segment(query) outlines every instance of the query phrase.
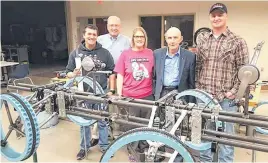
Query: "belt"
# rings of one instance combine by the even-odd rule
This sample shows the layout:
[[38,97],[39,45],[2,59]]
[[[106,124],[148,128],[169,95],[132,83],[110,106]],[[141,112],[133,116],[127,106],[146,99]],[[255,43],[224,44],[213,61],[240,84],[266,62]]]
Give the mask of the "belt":
[[178,89],[178,86],[163,86],[163,89],[169,90],[173,90]]

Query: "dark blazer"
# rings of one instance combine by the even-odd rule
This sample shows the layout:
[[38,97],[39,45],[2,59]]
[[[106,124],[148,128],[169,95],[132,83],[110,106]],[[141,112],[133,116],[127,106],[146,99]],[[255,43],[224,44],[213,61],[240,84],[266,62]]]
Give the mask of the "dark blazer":
[[[195,75],[196,55],[191,52],[185,49],[181,48],[180,49],[179,75],[179,80],[178,91],[181,92],[188,89],[195,89]],[[154,51],[154,92],[155,100],[159,100],[163,86],[163,81],[164,69],[166,53],[168,49],[166,46],[165,48],[161,48]],[[187,97],[184,99],[188,102],[195,102],[195,98],[193,97]]]

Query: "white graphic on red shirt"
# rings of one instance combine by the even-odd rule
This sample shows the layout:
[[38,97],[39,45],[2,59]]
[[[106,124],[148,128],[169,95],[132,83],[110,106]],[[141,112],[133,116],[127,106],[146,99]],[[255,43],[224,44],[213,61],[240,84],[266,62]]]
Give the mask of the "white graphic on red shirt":
[[147,69],[144,64],[136,62],[135,60],[132,60],[132,65],[131,63],[133,74],[132,72],[133,77],[136,81],[140,81],[144,79],[145,78],[149,78],[149,74]]

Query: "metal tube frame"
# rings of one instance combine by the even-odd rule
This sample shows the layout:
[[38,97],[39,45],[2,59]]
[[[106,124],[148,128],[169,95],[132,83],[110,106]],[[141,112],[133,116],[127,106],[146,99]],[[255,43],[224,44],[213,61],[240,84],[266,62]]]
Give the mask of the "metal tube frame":
[[[125,98],[120,98],[116,96],[109,97],[107,96],[95,96],[91,93],[82,92],[76,91],[72,91],[65,89],[56,89],[50,93],[55,94],[58,90],[63,91],[64,97],[67,99],[80,100],[84,100],[107,104],[117,105],[124,107],[135,107],[152,110],[153,107],[156,108],[162,107],[166,105],[171,106],[176,108],[175,114],[181,114],[186,111],[188,116],[192,115],[191,109],[198,109],[198,107],[178,104],[164,103],[168,100],[164,98],[166,98],[170,101],[174,100],[174,96],[176,95],[176,92],[172,92],[164,97],[157,101],[153,101],[137,99]],[[242,136],[232,135],[221,132],[210,130],[202,129],[202,133],[201,138],[203,140],[215,141],[221,144],[231,145],[233,146],[250,149],[259,151],[268,152],[268,144],[265,140],[257,138],[251,139],[247,136]],[[78,107],[70,106],[66,106],[65,110],[66,114],[78,116],[86,118],[91,118],[97,120],[101,120],[111,118],[112,116],[116,116],[113,121],[115,123],[129,125],[137,127],[147,127],[149,122],[148,119],[130,116],[126,119],[124,119],[124,115],[112,113],[107,112],[98,110],[99,111],[85,109]],[[268,128],[268,117],[264,116],[254,115],[247,112],[247,115],[240,113],[236,113],[223,111],[219,111],[218,120],[227,122],[240,123],[251,126],[265,127]],[[9,88],[15,89],[19,89],[29,91],[34,91],[40,88],[49,90],[60,83],[55,84],[50,84],[42,86],[27,85],[23,84],[17,84],[21,86],[9,86]],[[206,119],[210,119],[213,112],[211,109],[201,108],[202,110],[201,116]],[[36,106],[47,99],[47,97],[33,106]]]

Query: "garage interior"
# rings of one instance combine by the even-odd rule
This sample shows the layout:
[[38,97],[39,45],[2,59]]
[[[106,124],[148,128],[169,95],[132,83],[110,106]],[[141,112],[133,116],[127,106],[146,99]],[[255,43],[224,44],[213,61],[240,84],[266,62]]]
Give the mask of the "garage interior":
[[[31,1],[26,2],[18,1],[1,1],[1,40],[2,52],[6,61],[20,62],[28,62],[30,67],[30,75],[37,75],[44,74],[46,72],[64,68],[66,66],[68,59],[68,54],[67,37],[65,15],[65,10],[64,1],[46,1],[37,1],[39,2]],[[51,78],[53,74],[49,73]]]
[[[29,64],[29,76],[37,86],[52,82],[52,78],[56,76],[55,71],[64,70],[68,60],[68,44],[66,23],[65,1],[46,2],[42,1],[35,2],[35,1],[22,2],[16,1],[1,1],[1,42],[2,52],[6,61],[25,62]],[[79,150],[80,136],[80,127],[69,120],[60,120],[57,125],[49,128],[41,129],[41,142],[37,150],[38,162],[77,162],[76,155]],[[182,19],[182,16],[159,16],[155,15],[143,16],[139,16],[139,24],[149,31],[148,36],[152,40],[149,44],[149,48],[156,49],[166,44],[161,38],[161,23],[166,21],[168,26],[175,24],[178,19]],[[92,17],[80,14],[76,19],[75,23],[80,22],[77,35],[79,41],[81,38],[81,31],[86,24],[94,22],[100,29],[100,34],[107,34],[106,22],[107,24],[107,16]],[[251,162],[253,155],[252,150],[235,147],[235,162]],[[94,146],[88,154],[87,158],[78,162],[99,162],[102,154],[98,146]],[[10,137],[10,141],[16,150],[22,153],[26,141],[25,137],[18,139],[14,131]],[[126,162],[128,159],[128,154],[124,148],[115,154],[111,161],[114,162]],[[256,88],[260,93],[257,95],[258,101],[264,101],[268,99],[268,86],[260,86]],[[181,27],[191,24],[191,28],[181,29],[184,32],[194,31],[194,22],[195,20],[193,15],[188,15]],[[256,154],[256,162],[267,162],[266,153],[257,151]],[[4,132],[7,133],[8,117],[3,117],[2,123],[5,128]],[[267,135],[257,133],[257,136],[264,140],[268,140]],[[241,126],[239,135],[244,135],[246,132],[245,126]],[[192,46],[192,35],[185,36],[188,41],[190,46]],[[257,114],[267,115],[267,107]],[[20,91],[19,93],[24,96],[29,95],[29,92]],[[33,162],[33,156],[24,161],[27,162]],[[6,87],[1,87],[1,93],[6,92]],[[1,157],[1,162],[9,162],[3,157]],[[149,30],[152,24],[154,24],[154,30]],[[4,110],[0,113],[4,115],[8,114]],[[71,38],[68,42],[75,42]],[[16,112],[12,110],[12,114],[16,115]],[[268,46],[266,42],[264,46]],[[77,29],[73,29],[75,32]]]

